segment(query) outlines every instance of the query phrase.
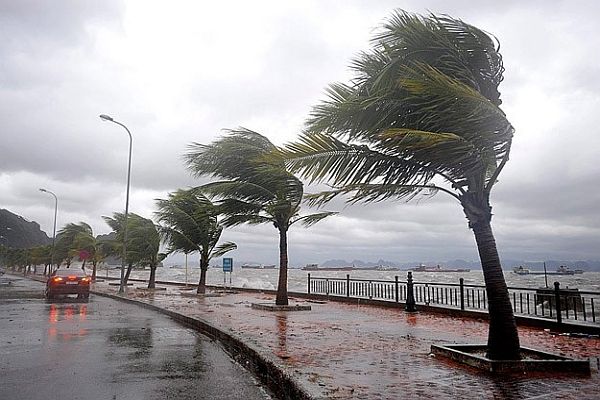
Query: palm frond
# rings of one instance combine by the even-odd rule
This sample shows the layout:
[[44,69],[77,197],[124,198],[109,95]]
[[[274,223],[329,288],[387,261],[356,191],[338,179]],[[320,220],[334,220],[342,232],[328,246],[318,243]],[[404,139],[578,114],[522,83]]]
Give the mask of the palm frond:
[[235,243],[231,242],[226,242],[214,248],[210,258],[218,258],[230,251],[237,249],[237,245]]
[[426,184],[437,172],[427,164],[421,163],[376,151],[365,145],[353,145],[342,142],[331,136],[323,134],[305,134],[300,137],[298,142],[289,144],[279,154],[285,159],[290,170],[297,172],[306,177],[312,182],[317,182],[327,179],[335,186],[358,184],[380,179],[385,183],[406,184]]
[[290,225],[295,224],[293,223],[299,222],[305,227],[309,227],[313,225],[330,216],[338,214],[338,212],[321,212],[303,216],[296,219],[291,222]]
[[273,217],[253,214],[232,214],[224,217],[221,222],[225,227],[231,227],[243,224],[255,225],[269,223],[275,222],[274,221]]

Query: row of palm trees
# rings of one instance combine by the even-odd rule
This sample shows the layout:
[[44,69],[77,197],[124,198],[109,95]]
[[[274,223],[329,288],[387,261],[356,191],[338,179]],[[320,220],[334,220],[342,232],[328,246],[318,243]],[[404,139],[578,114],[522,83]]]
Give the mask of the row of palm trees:
[[[201,252],[201,267],[206,268],[211,256],[219,256],[236,247],[232,242],[216,247],[222,228],[242,224],[272,224],[279,234],[280,266],[276,304],[287,304],[287,231],[297,222],[309,226],[334,213],[328,211],[302,216],[299,210],[304,196],[303,183],[294,173],[311,182],[327,182],[331,190],[307,196],[310,205],[321,206],[340,196],[350,203],[383,201],[387,199],[408,201],[416,197],[442,193],[450,196],[460,204],[476,239],[488,296],[490,323],[488,339],[488,356],[493,359],[518,359],[520,346],[516,325],[491,226],[490,193],[509,157],[514,130],[500,106],[499,85],[503,79],[504,68],[497,41],[481,30],[460,20],[445,16],[422,16],[396,11],[383,25],[372,41],[372,49],[359,54],[350,65],[356,78],[348,84],[336,83],[328,87],[329,98],[314,108],[304,131],[296,142],[279,148],[259,133],[243,128],[231,130],[209,145],[192,143],[185,157],[186,166],[195,176],[212,177],[215,181],[193,189],[177,191],[158,203],[159,234],[166,240],[168,251]],[[111,225],[117,234],[122,221],[114,217]],[[134,261],[127,252],[128,264]]]
[[[332,213],[299,217],[302,183],[293,173],[312,182],[327,182],[331,189],[307,197],[310,205],[321,206],[340,196],[350,203],[375,202],[391,199],[407,201],[419,196],[448,195],[462,207],[477,244],[486,285],[490,322],[487,356],[493,359],[520,359],[520,347],[517,329],[491,225],[490,193],[509,158],[514,129],[501,108],[499,86],[503,79],[504,68],[498,42],[483,31],[458,19],[447,16],[420,16],[398,10],[386,21],[372,40],[372,49],[359,54],[350,65],[356,76],[349,84],[337,83],[330,85],[327,91],[329,98],[314,108],[303,132],[296,142],[278,149],[259,134],[246,129],[235,130],[210,145],[192,144],[186,157],[187,167],[198,176],[210,175],[220,180],[203,186],[223,207],[225,225],[272,223],[280,234],[280,287],[285,284],[287,265],[287,231],[294,222],[300,221],[310,225]],[[278,290],[277,304],[284,304],[286,300]]]
[[[198,293],[205,293],[206,273],[210,260],[236,248],[236,244],[229,242],[217,246],[223,227],[217,221],[218,212],[217,207],[197,189],[179,190],[171,194],[167,200],[157,200],[158,210],[155,215],[160,224],[131,212],[127,218],[127,251],[125,263],[127,267],[124,278],[126,285],[133,267],[147,267],[151,270],[148,282],[148,288],[155,288],[156,269],[169,253],[180,252],[187,254],[198,252],[200,256],[201,278],[197,289]],[[70,269],[74,260],[82,261],[81,268],[85,270],[86,264],[92,266],[92,280],[96,279],[98,264],[108,257],[122,257],[125,221],[124,213],[114,213],[112,217],[103,216],[104,221],[112,228],[113,232],[103,237],[94,236],[91,226],[84,222],[66,224],[57,234],[54,247],[46,245],[25,249],[0,248],[0,260],[3,264],[25,272],[39,265],[44,265],[44,274],[50,274],[52,270],[51,259],[59,266],[63,264]],[[167,250],[160,253],[161,238]]]

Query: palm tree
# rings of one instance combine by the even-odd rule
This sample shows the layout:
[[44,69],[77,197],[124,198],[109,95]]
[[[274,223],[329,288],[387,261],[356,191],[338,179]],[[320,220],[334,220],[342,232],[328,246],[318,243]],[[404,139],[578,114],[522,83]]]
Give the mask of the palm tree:
[[93,269],[92,275],[94,280],[96,275],[96,265],[101,256],[97,241],[90,225],[84,222],[80,222],[77,224],[73,223],[69,223],[62,228],[59,232],[60,237],[59,241],[62,255],[64,255],[66,250],[66,257],[68,260],[68,266],[70,266],[70,260],[77,255],[82,262],[83,271],[89,258],[92,261]]
[[218,208],[197,189],[179,190],[170,194],[168,200],[157,199],[158,210],[155,215],[161,225],[159,231],[161,235],[167,244],[169,252],[182,252],[186,254],[198,251],[200,256],[199,260],[201,273],[197,293],[202,294],[206,292],[206,273],[211,259],[219,257],[238,247],[235,243],[229,242],[216,246],[222,234],[223,228],[218,222]]
[[39,245],[41,246],[36,246],[29,249],[30,251],[31,260],[34,266],[34,273],[38,272],[37,271],[37,265],[44,265],[44,275],[46,275],[47,270],[51,263],[52,247],[51,245]]
[[303,185],[301,181],[286,170],[285,165],[280,161],[272,161],[264,158],[278,149],[267,138],[256,132],[243,128],[235,130],[229,130],[227,135],[208,145],[193,143],[185,157],[188,168],[195,176],[210,175],[222,180],[201,186],[202,190],[218,199],[218,205],[221,213],[225,216],[222,222],[224,226],[234,226],[246,223],[251,224],[272,224],[279,231],[279,241],[280,263],[276,305],[288,305],[287,284],[288,254],[287,249],[287,231],[297,221],[308,227],[335,213],[325,212],[303,216],[299,216],[303,194]]
[[[69,268],[74,257],[78,255],[76,240],[83,235],[91,235],[92,229],[89,225],[83,222],[78,223],[80,224],[70,223],[67,224],[57,232],[56,239],[55,259],[56,259],[59,266],[63,261],[66,262],[66,267]],[[82,267],[85,268],[85,260]]]
[[131,251],[137,254],[135,257],[138,261],[138,265],[149,266],[150,270],[150,276],[148,282],[148,288],[155,288],[156,269],[161,261],[166,257],[166,254],[159,252],[160,248],[160,237],[157,227],[152,220],[140,217],[129,220],[130,224],[128,236],[128,250],[131,246]]
[[[151,269],[151,275],[148,283],[154,285],[155,268],[161,260],[158,254],[159,246],[159,240],[156,228],[153,222],[134,213],[128,213],[127,223],[128,227],[127,252],[125,261],[127,265],[127,269],[124,278],[124,284],[126,285],[134,265],[150,265]],[[122,257],[122,249],[125,217],[123,213],[114,212],[112,217],[102,216],[106,223],[112,228],[116,238],[112,244],[112,254]]]
[[518,359],[520,346],[516,325],[491,226],[490,192],[508,159],[514,129],[499,106],[501,102],[498,87],[503,78],[503,64],[496,42],[482,31],[457,19],[432,15],[424,17],[397,10],[372,40],[372,49],[359,55],[351,65],[357,77],[350,85],[337,83],[328,87],[329,99],[314,108],[305,132],[296,143],[288,145],[283,153],[290,169],[316,181],[328,180],[332,185],[332,189],[313,196],[311,204],[321,205],[339,195],[347,195],[347,202],[372,202],[390,198],[410,200],[419,195],[432,195],[441,192],[450,196],[461,204],[476,239],[488,296],[490,322],[488,340],[488,356],[493,359]]

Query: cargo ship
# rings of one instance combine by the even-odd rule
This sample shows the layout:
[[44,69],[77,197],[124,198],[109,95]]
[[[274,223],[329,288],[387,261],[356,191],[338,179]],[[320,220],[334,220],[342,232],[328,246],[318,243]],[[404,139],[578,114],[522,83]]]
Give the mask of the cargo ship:
[[243,269],[275,269],[276,267],[275,265],[271,265],[255,264],[244,264],[240,267]]
[[414,272],[466,272],[470,272],[470,269],[455,269],[443,268],[439,265],[432,267],[421,264],[421,265],[418,266],[411,269],[410,270]]

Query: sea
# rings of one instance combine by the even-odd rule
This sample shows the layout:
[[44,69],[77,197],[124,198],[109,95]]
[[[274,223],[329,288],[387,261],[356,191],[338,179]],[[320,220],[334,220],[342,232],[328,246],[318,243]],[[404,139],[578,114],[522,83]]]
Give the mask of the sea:
[[[519,275],[509,270],[504,270],[505,281],[509,287],[529,288],[534,289],[547,286],[554,287],[554,282],[558,281],[561,288],[576,288],[582,291],[600,292],[600,272],[586,272],[574,275],[548,275],[546,280],[544,275]],[[278,268],[272,269],[250,269],[234,268],[232,273],[224,273],[220,267],[210,267],[207,272],[207,284],[211,285],[269,290],[277,290]],[[309,272],[312,278],[345,278],[348,273],[350,278],[393,281],[397,275],[400,281],[406,281],[408,271],[402,270],[381,271],[377,270],[331,271],[308,271],[297,268],[288,268],[288,290],[295,292],[306,292]],[[413,272],[413,281],[421,283],[451,283],[458,284],[461,277],[465,284],[484,285],[482,270],[472,270],[468,272]],[[156,279],[161,280],[195,284],[199,283],[200,271],[198,266],[192,267],[188,265],[187,272],[184,266],[167,266],[157,268]],[[113,277],[120,277],[119,269],[110,268],[98,270],[99,277],[106,275]],[[131,274],[131,278],[148,279],[150,270],[134,270]]]

